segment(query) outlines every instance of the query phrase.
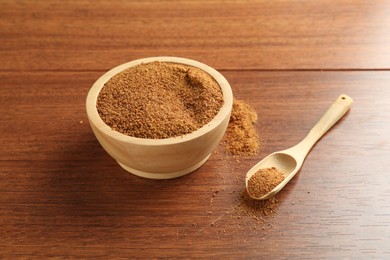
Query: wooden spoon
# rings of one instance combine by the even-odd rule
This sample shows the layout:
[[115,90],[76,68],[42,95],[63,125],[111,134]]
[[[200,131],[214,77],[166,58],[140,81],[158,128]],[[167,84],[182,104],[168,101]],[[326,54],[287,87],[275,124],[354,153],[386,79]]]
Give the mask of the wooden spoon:
[[286,178],[272,190],[263,196],[259,197],[253,197],[253,194],[248,193],[253,199],[260,200],[268,199],[277,193],[287,184],[300,169],[308,153],[316,142],[349,110],[353,102],[352,98],[346,95],[342,94],[337,99],[329,108],[314,127],[310,131],[304,139],[296,145],[286,150],[275,152],[267,156],[248,171],[246,175],[245,184],[248,192],[248,180],[260,169],[275,167],[281,171]]

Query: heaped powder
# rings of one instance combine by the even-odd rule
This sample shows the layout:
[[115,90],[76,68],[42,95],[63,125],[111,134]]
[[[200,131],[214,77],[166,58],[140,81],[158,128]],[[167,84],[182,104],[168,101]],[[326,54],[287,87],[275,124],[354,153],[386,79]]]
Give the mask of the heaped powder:
[[217,82],[207,73],[195,67],[175,63],[157,62],[142,64],[129,68],[119,73],[106,82],[99,94],[97,102],[97,109],[102,120],[114,130],[133,137],[153,139],[161,139],[180,136],[190,133],[200,128],[208,123],[216,116],[223,104],[223,97],[221,89]]
[[274,167],[270,167],[272,168],[266,168],[260,169],[255,173],[252,175],[248,181],[248,192],[251,196],[255,198],[259,198],[265,195],[271,191],[279,184],[283,181],[285,177],[284,176],[282,172],[278,169]]
[[248,104],[245,101],[241,100],[234,99],[233,103],[233,107],[228,127],[226,131],[225,138],[225,148],[227,153],[238,156],[251,156],[256,155],[260,147],[260,143],[259,136],[254,127],[254,125],[257,120],[257,114],[255,110]]

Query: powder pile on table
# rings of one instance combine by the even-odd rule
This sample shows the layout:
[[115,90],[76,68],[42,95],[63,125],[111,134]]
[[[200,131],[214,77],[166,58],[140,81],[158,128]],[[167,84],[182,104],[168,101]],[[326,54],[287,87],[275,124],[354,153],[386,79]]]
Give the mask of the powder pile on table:
[[228,154],[239,156],[251,156],[256,155],[260,147],[259,135],[254,127],[254,125],[258,118],[255,109],[243,100],[233,99],[233,107],[230,120],[226,132],[224,141],[226,150]]

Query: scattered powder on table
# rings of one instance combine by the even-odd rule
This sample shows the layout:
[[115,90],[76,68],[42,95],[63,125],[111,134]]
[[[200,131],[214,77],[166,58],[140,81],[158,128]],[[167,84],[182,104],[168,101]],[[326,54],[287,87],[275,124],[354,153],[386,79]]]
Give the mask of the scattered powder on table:
[[277,212],[278,203],[277,195],[265,200],[256,200],[251,197],[248,192],[255,195],[255,197],[260,197],[265,194],[271,190],[284,179],[282,172],[277,169],[273,167],[271,168],[261,169],[254,174],[248,181],[248,191],[244,188],[240,195],[239,200],[239,204],[233,209],[238,215],[237,219],[243,216],[248,216],[263,224],[267,224],[271,226],[270,222],[266,221],[266,217],[270,216],[276,212]]
[[248,181],[248,193],[252,196],[256,198],[259,198],[265,195],[278,185],[280,183],[284,180],[284,176],[282,172],[278,169],[274,167],[270,168],[266,168],[260,169],[255,173],[252,175]]
[[233,155],[242,156],[251,156],[256,155],[259,149],[260,145],[259,136],[254,127],[254,124],[257,120],[257,114],[255,110],[248,104],[242,100],[238,100],[234,99],[233,103],[233,107],[229,123],[226,131],[225,138],[225,148],[228,153]]
[[263,218],[264,217],[269,216],[273,214],[277,211],[278,201],[277,197],[275,196],[265,200],[255,200],[251,198],[245,189],[244,189],[241,195],[241,202],[238,208],[240,214],[249,216],[257,220],[259,220]]
[[153,63],[142,64],[129,68],[117,74],[107,81],[99,94],[97,101],[97,109],[102,120],[114,130],[133,137],[155,139],[161,139],[185,135],[198,129],[210,122],[216,116],[223,104],[223,97],[221,89],[217,82],[207,73],[195,67],[167,62],[151,62]]
[[[225,215],[226,213],[227,218],[224,222],[228,220],[233,221],[232,223],[227,223],[228,227],[233,230],[238,226],[240,229],[246,226],[252,229],[258,230],[265,230],[273,227],[273,220],[272,216],[278,211],[278,207],[279,203],[277,195],[270,198],[266,200],[254,200],[250,197],[245,189],[240,193],[236,195],[240,196],[237,199],[237,204],[226,210]],[[256,221],[255,222],[244,220],[248,217]],[[266,235],[263,232],[262,235]]]

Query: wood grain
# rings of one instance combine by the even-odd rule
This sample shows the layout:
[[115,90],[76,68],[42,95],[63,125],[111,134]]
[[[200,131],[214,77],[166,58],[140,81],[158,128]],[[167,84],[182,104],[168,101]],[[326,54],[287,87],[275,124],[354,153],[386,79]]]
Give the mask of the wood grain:
[[[86,121],[84,104],[87,91],[98,75],[94,72],[36,72],[20,73],[1,72],[2,86],[0,92],[1,146],[0,153],[0,256],[6,259],[28,257],[35,258],[66,257],[83,258],[186,257],[195,258],[224,257],[228,258],[295,257],[299,258],[388,257],[390,253],[389,205],[390,197],[388,172],[390,103],[389,96],[390,72],[259,72],[223,71],[232,86],[236,97],[245,100],[257,109],[259,116],[258,130],[262,141],[262,151],[255,157],[236,159],[225,155],[223,144],[204,166],[192,174],[178,179],[163,181],[153,181],[132,176],[119,167],[100,147]],[[266,228],[250,217],[243,216],[234,208],[242,188],[245,174],[253,163],[272,151],[284,149],[297,143],[315,123],[329,105],[341,93],[348,93],[355,101],[351,111],[313,148],[301,170],[279,195],[279,212],[266,219]]]
[[[137,258],[254,259],[271,258],[284,259],[390,259],[390,179],[389,175],[390,135],[390,5],[388,1],[335,1],[109,1],[20,1],[2,0],[0,7],[0,259],[48,259],[53,258],[100,259]],[[251,104],[260,115],[256,126],[261,138],[261,151],[254,157],[236,158],[226,155],[222,143],[205,165],[193,173],[178,179],[159,181],[142,179],[127,173],[101,148],[88,124],[85,109],[85,98],[90,87],[104,72],[119,64],[135,59],[159,55],[174,55],[201,61],[218,69],[232,85],[235,97]],[[240,211],[240,194],[244,186],[245,173],[255,163],[271,152],[291,147],[301,140],[337,96],[346,93],[354,99],[352,109],[315,146],[294,179],[278,194],[278,212],[258,221]]]
[[138,58],[153,56],[179,56],[202,61],[218,69],[256,69],[269,70],[292,69],[377,69],[390,68],[390,5],[388,1],[356,1],[352,0],[336,1],[288,1],[284,0],[270,1],[177,1],[82,1],[0,1],[0,37],[3,41],[0,46],[1,70],[107,70],[119,64]]

